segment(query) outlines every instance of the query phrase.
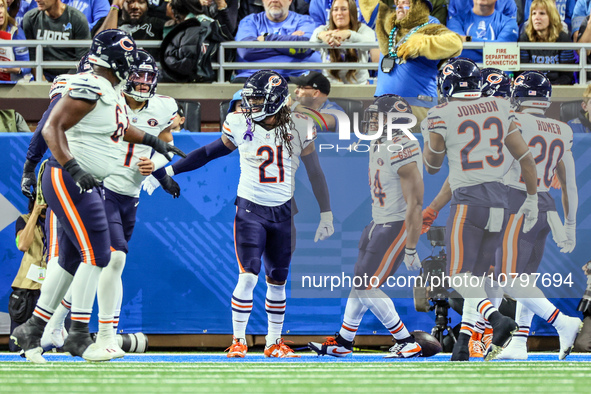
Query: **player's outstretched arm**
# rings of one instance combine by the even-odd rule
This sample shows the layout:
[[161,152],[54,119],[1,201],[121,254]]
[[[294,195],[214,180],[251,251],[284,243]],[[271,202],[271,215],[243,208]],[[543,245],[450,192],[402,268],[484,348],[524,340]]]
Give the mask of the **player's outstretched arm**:
[[429,142],[425,144],[425,148],[423,154],[423,159],[426,169],[429,174],[436,174],[440,170],[444,160],[446,151],[444,138],[438,133],[431,132],[429,136]]
[[511,155],[519,162],[521,169],[521,175],[526,185],[527,197],[525,201],[518,211],[517,216],[525,215],[525,221],[523,227],[523,232],[526,233],[534,226],[538,218],[537,174],[535,162],[531,153],[527,145],[517,127],[512,122],[507,136],[505,139],[505,144]]
[[165,156],[169,161],[173,158],[168,154],[170,153],[178,155],[184,158],[186,155],[183,151],[178,148],[163,141],[157,137],[143,131],[129,124],[124,136],[123,139],[128,142],[150,146],[157,152]]
[[313,141],[302,151],[301,158],[306,168],[307,174],[311,184],[316,199],[319,205],[321,219],[318,228],[316,232],[314,241],[323,240],[329,237],[334,233],[333,218],[330,205],[329,191],[324,173],[320,165],[318,156]]

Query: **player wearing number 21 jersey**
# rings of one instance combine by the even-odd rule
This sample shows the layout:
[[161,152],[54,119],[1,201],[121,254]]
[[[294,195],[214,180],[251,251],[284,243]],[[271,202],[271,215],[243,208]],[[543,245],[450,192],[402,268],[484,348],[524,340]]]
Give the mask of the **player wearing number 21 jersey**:
[[268,332],[265,351],[266,357],[297,357],[281,338],[286,302],[285,284],[288,276],[292,250],[292,198],[294,191],[294,177],[301,160],[305,166],[315,195],[320,207],[321,221],[316,233],[315,241],[327,238],[334,232],[327,185],[314,145],[315,131],[311,130],[308,136],[308,120],[305,115],[292,114],[287,104],[288,88],[286,80],[274,71],[262,70],[248,78],[242,92],[242,112],[229,114],[223,126],[222,138],[190,153],[186,159],[180,160],[165,170],[171,175],[199,168],[211,160],[228,154],[237,149],[240,154],[240,176],[236,202],[237,208],[234,227],[235,249],[239,270],[238,283],[232,295],[231,302],[234,339],[227,357],[245,357],[247,350],[245,336],[246,327],[253,305],[253,291],[257,282],[263,258],[265,266],[267,289],[265,304],[268,317]]
[[[493,338],[488,359],[496,357],[502,348],[511,338],[518,327],[512,319],[502,316],[490,301],[483,286],[471,285],[471,276],[482,276],[494,262],[494,254],[501,241],[501,236],[507,204],[506,188],[503,183],[504,146],[520,163],[522,175],[526,184],[528,197],[519,211],[525,213],[527,226],[523,231],[528,231],[537,219],[536,169],[533,158],[516,125],[508,101],[491,97],[481,98],[482,77],[479,68],[469,59],[458,58],[451,60],[442,67],[438,81],[440,92],[449,101],[430,110],[426,122],[429,139],[424,152],[424,161],[427,171],[432,174],[438,172],[447,154],[449,162],[449,182],[452,194],[450,214],[447,222],[446,239],[448,272],[452,279],[452,285],[465,299],[462,318],[462,329],[452,355],[454,361],[469,360],[468,345],[474,325],[481,315],[493,325]],[[454,282],[454,276],[459,276],[462,280]]]

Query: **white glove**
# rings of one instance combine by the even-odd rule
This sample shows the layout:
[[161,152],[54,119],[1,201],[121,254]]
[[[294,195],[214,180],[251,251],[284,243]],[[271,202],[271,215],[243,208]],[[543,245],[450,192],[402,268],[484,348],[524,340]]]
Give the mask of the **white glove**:
[[320,216],[321,218],[318,228],[315,235],[314,242],[316,242],[319,240],[324,240],[331,236],[334,232],[333,220],[333,216],[331,210],[326,212],[321,212]]
[[150,175],[144,179],[141,184],[142,189],[148,193],[148,195],[152,195],[155,189],[156,190],[159,186],[160,188],[160,184],[159,181],[152,175]]
[[559,251],[562,253],[570,253],[574,250],[576,243],[576,222],[570,223],[566,222],[564,226],[565,232],[566,232],[567,240],[559,245],[563,248]]
[[516,215],[516,219],[518,219],[523,215],[525,216],[524,220],[523,229],[523,233],[526,233],[531,230],[536,223],[538,219],[538,198],[537,193],[533,195],[528,194],[526,199],[518,211]]
[[415,248],[405,248],[405,252],[404,263],[407,269],[411,271],[419,270],[422,266],[420,259],[417,252]]

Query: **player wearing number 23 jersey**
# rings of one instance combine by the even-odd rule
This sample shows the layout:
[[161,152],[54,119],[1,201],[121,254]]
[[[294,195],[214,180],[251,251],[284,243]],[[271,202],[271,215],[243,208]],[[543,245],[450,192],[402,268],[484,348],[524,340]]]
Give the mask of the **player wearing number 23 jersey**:
[[253,306],[253,292],[263,260],[267,279],[267,291],[265,305],[268,316],[268,331],[265,353],[267,357],[297,357],[281,338],[286,302],[285,288],[292,252],[292,198],[294,190],[294,177],[301,159],[305,166],[315,195],[320,206],[321,218],[315,240],[328,238],[334,232],[327,185],[314,146],[315,132],[312,128],[308,135],[308,119],[304,115],[292,114],[287,104],[288,88],[286,80],[274,71],[262,70],[248,78],[242,91],[242,112],[229,114],[223,126],[222,138],[192,152],[184,159],[167,168],[168,175],[172,175],[198,168],[215,158],[228,154],[237,149],[240,154],[240,177],[236,202],[237,208],[234,227],[235,249],[240,275],[231,299],[234,340],[229,349],[228,357],[245,357],[247,350],[245,336],[246,326]]
[[527,187],[528,201],[523,211],[531,228],[537,219],[537,203],[535,163],[515,123],[508,101],[493,97],[481,98],[482,78],[480,70],[474,62],[468,59],[459,58],[448,61],[442,68],[438,80],[441,95],[449,101],[430,110],[426,122],[429,140],[425,145],[424,160],[427,171],[432,174],[439,172],[446,154],[449,161],[449,182],[452,192],[451,207],[446,229],[447,265],[449,275],[462,277],[462,282],[452,282],[453,287],[465,298],[460,337],[454,348],[451,361],[464,361],[469,359],[468,344],[474,324],[481,316],[489,321],[493,327],[493,338],[487,360],[496,357],[518,328],[515,321],[500,314],[488,298],[484,286],[472,286],[471,277],[483,275],[495,261],[494,255],[500,243],[507,205],[506,188],[502,182],[504,157],[504,148],[520,162],[523,177]]

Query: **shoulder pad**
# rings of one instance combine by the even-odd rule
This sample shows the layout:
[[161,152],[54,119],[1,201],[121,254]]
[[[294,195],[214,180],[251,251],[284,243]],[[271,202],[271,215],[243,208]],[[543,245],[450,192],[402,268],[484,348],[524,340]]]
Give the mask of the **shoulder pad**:
[[91,101],[97,102],[100,98],[100,94],[96,93],[96,92],[86,88],[71,88],[68,92],[69,96],[73,98],[74,99],[79,99]]
[[49,94],[49,98],[52,99],[56,96],[59,95],[61,96],[64,91],[66,90],[66,86],[71,75],[67,74],[61,74],[63,75],[58,75],[54,80],[50,88]]

